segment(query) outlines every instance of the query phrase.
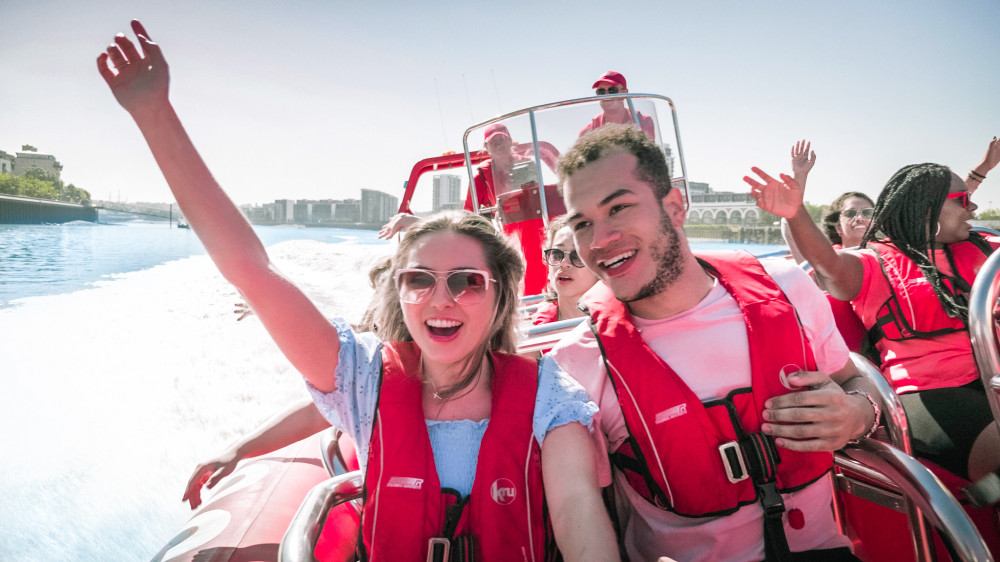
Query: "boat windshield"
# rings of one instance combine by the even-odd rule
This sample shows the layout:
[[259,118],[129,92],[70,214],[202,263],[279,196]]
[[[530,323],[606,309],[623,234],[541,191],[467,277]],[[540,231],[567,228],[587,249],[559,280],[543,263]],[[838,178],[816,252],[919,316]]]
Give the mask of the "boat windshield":
[[473,189],[478,209],[494,211],[505,222],[536,218],[546,220],[566,212],[555,188],[557,182],[556,163],[561,154],[565,153],[581,135],[607,123],[623,122],[629,119],[643,130],[663,151],[667,159],[674,185],[683,189],[687,197],[684,165],[672,102],[666,97],[642,94],[629,94],[578,99],[525,109],[468,128],[463,139],[466,156],[467,183],[489,183],[489,188]]

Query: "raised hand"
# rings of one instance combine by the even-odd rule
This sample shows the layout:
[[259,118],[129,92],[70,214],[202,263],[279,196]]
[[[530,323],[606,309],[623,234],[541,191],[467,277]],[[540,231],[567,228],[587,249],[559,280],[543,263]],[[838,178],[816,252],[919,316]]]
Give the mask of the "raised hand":
[[781,180],[774,179],[759,168],[753,166],[752,171],[758,175],[764,183],[758,181],[748,176],[743,178],[751,187],[750,195],[755,199],[758,207],[779,217],[792,218],[803,205],[803,191],[793,178],[785,174],[780,174]]
[[794,176],[802,183],[814,165],[816,160],[815,152],[811,150],[811,142],[800,140],[791,148],[791,165]]
[[862,434],[867,427],[864,412],[872,411],[868,404],[860,404],[859,400],[866,402],[863,398],[846,394],[842,388],[825,373],[812,371],[801,371],[788,377],[789,386],[803,390],[772,398],[765,402],[762,431],[774,437],[777,446],[796,451],[833,451],[841,448],[850,440]]
[[408,228],[419,220],[416,216],[405,213],[400,213],[390,218],[386,224],[382,226],[378,234],[379,239],[390,239],[396,234]]
[[169,69],[158,45],[152,42],[147,32],[139,21],[133,19],[131,26],[137,37],[143,53],[138,51],[132,41],[120,33],[115,36],[114,43],[107,48],[106,52],[100,54],[97,59],[98,70],[109,86],[118,102],[130,113],[156,107],[156,104],[168,103]]
[[201,491],[203,486],[210,490],[220,481],[234,471],[240,459],[232,451],[228,451],[221,456],[207,461],[198,465],[189,480],[182,501],[189,502],[191,509],[196,509],[201,503]]
[[993,137],[989,144],[986,152],[981,163],[977,167],[977,172],[984,175],[997,166],[1000,161],[1000,139]]

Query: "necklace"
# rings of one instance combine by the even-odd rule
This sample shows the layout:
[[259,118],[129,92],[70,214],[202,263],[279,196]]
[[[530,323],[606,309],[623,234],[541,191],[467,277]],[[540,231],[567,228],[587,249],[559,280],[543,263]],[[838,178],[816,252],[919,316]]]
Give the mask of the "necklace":
[[433,391],[433,395],[432,393],[433,398],[439,400],[443,400],[442,396],[440,396],[437,385],[432,378],[428,377],[425,379],[431,384]]
[[[440,392],[437,385],[431,376],[424,374],[423,380],[432,387],[432,397],[437,400],[446,401],[445,397],[441,396]],[[487,359],[484,356],[484,365],[481,365],[479,370],[476,375],[474,384],[471,386],[475,387],[478,383],[482,375]],[[421,361],[421,372],[425,373],[423,364]],[[467,394],[467,392],[462,395]]]

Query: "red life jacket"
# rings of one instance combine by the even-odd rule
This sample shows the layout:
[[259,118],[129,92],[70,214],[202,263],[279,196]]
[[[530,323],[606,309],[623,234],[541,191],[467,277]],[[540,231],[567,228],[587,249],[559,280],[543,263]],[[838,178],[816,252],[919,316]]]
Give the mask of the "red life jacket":
[[[802,453],[786,450],[778,451],[770,437],[760,433],[764,403],[769,398],[791,392],[781,383],[779,373],[789,363],[807,370],[815,370],[814,357],[791,304],[757,259],[744,252],[700,254],[702,265],[713,274],[738,303],[746,321],[752,373],[752,388],[737,389],[724,399],[702,403],[677,374],[642,340],[625,306],[609,290],[591,290],[584,298],[592,318],[591,327],[601,346],[609,375],[617,394],[630,437],[611,456],[612,463],[621,470],[638,493],[661,508],[686,516],[712,516],[728,514],[759,499],[753,480],[768,480],[769,491],[761,492],[761,502],[766,494],[774,509],[765,504],[765,513],[776,512],[778,529],[783,505],[773,492],[792,492],[817,480],[833,467],[831,453]],[[706,361],[706,376],[711,376],[711,360]]]
[[[894,342],[918,338],[926,338],[968,330],[964,319],[949,316],[920,268],[908,257],[891,244],[880,242],[872,242],[867,246],[876,252],[882,273],[888,282],[891,296],[884,302],[858,311],[861,318],[867,328],[872,331],[880,350]],[[955,277],[942,276],[944,284],[960,299],[967,299],[979,269],[988,255],[970,241],[964,241],[947,245],[943,252],[948,259]]]
[[540,450],[532,429],[538,372],[537,362],[517,356],[495,353],[491,355],[494,370],[490,420],[481,444],[471,495],[461,499],[455,490],[441,489],[421,401],[420,350],[413,342],[396,342],[383,345],[383,370],[365,480],[365,506],[362,518],[362,559],[377,561],[439,560],[428,556],[429,549],[442,550],[447,541],[451,550],[470,549],[461,560],[517,560],[542,562],[547,549],[555,553],[554,545],[545,544],[550,540],[543,504]]
[[[651,117],[643,115],[640,111],[636,111],[635,115],[639,125],[648,138],[655,141],[655,126]],[[593,118],[591,124],[587,126],[577,136],[581,136],[589,132],[597,129],[605,125],[605,114],[602,112]],[[630,119],[627,124],[636,124]]]
[[533,325],[537,325],[550,323],[558,321],[558,301],[545,301],[538,306],[532,317],[532,321]]

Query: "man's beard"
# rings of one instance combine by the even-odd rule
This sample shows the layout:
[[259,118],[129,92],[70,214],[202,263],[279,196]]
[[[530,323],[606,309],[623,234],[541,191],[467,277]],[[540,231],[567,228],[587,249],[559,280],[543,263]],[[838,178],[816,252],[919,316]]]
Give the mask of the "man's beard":
[[627,303],[638,301],[658,295],[664,291],[680,277],[683,260],[681,254],[680,238],[667,213],[661,211],[660,230],[663,236],[650,246],[651,255],[656,265],[656,271],[653,279],[638,290],[634,297],[620,300]]

